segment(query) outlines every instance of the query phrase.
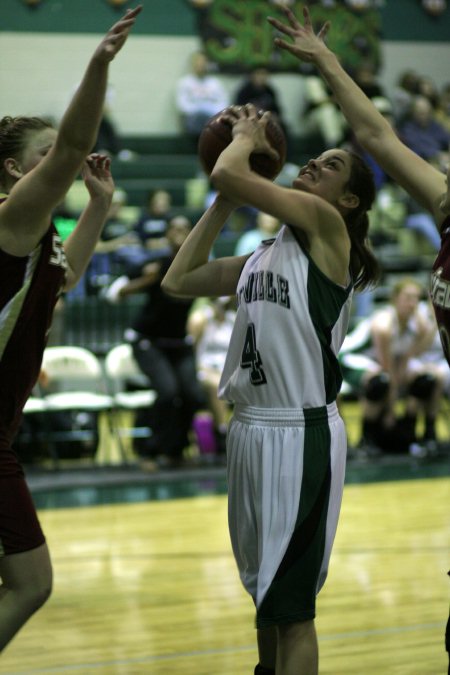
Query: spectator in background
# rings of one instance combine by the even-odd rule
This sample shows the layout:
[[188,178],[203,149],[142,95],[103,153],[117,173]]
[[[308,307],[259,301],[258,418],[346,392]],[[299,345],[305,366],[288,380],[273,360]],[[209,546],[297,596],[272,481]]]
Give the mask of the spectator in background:
[[411,150],[427,161],[443,165],[447,163],[449,156],[450,134],[441,124],[434,119],[433,114],[433,109],[428,99],[423,96],[417,96],[412,99],[410,110],[403,122],[398,128],[399,137]]
[[443,88],[440,94],[439,101],[437,108],[435,111],[435,118],[450,134],[450,83],[443,86]]
[[96,141],[94,151],[103,154],[107,154],[112,157],[116,157],[123,161],[127,161],[133,158],[134,154],[128,149],[123,147],[123,143],[115,122],[113,112],[114,99],[116,94],[114,86],[109,82],[107,86],[102,118],[100,124]]
[[429,102],[433,110],[433,114],[435,112],[439,104],[439,91],[434,81],[431,77],[427,76],[422,76],[419,78],[418,91],[418,95],[425,97]]
[[408,195],[406,201],[407,212],[404,223],[406,228],[416,233],[426,241],[436,253],[440,249],[441,239],[431,214],[418,203],[418,202]]
[[139,218],[132,228],[134,241],[130,240],[127,245],[123,245],[114,252],[114,260],[121,269],[120,274],[130,277],[140,276],[142,266],[154,259],[160,259],[162,249],[166,252],[171,249],[166,237],[167,226],[172,214],[171,209],[172,204],[170,192],[162,189],[157,189],[149,192],[146,204]]
[[157,399],[144,424],[152,428],[153,434],[145,448],[138,446],[138,452],[151,458],[158,458],[172,466],[182,463],[184,450],[189,444],[189,434],[194,416],[197,411],[206,407],[206,398],[203,388],[198,379],[192,339],[187,330],[187,322],[193,301],[171,297],[162,291],[160,282],[191,228],[190,222],[183,216],[175,216],[168,221],[166,234],[169,248],[154,253],[153,260],[143,265],[138,275],[131,279],[123,277],[114,282],[105,296],[110,302],[116,302],[136,293],[146,293],[147,300],[136,316],[131,328],[126,331],[126,339],[131,343],[134,356],[143,373],[150,379],[152,388],[157,392]]
[[304,77],[304,83],[305,105],[302,114],[302,124],[304,129],[303,133],[308,137],[318,137],[320,146],[318,150],[336,147],[343,142],[347,125],[332,95],[321,78],[315,75],[308,75]]
[[128,198],[126,192],[118,187],[114,192],[113,197],[104,226],[81,284],[78,289],[78,294],[83,291],[88,295],[97,295],[121,272],[121,251],[130,247],[134,249],[139,248],[139,241],[132,228],[121,215],[122,208],[126,206]]
[[236,244],[234,255],[238,256],[245,255],[254,252],[260,243],[264,240],[274,238],[280,227],[280,221],[276,218],[264,212],[258,211],[256,218],[256,228],[242,234]]
[[191,72],[185,75],[178,81],[176,89],[176,105],[180,115],[182,130],[194,140],[197,141],[205,123],[209,118],[219,112],[229,104],[229,97],[219,78],[211,74],[207,57],[203,51],[197,51],[191,56],[190,63]]
[[[413,444],[419,442],[425,445],[436,442],[436,420],[442,388],[442,379],[428,362],[421,359],[421,355],[430,348],[436,331],[436,323],[418,307],[423,291],[421,285],[412,278],[402,278],[392,289],[390,304],[359,323],[355,329],[345,338],[340,354],[340,359],[344,378],[360,396],[363,412],[361,446],[366,451],[407,452]],[[424,435],[418,440],[416,433],[417,416],[421,412],[424,417]],[[403,416],[398,416],[396,406],[399,400],[405,400],[405,411]]]
[[253,104],[257,109],[271,112],[280,125],[285,134],[287,143],[287,153],[289,156],[289,130],[283,118],[283,114],[281,105],[279,101],[278,93],[269,81],[269,72],[264,66],[251,70],[237,91],[235,97],[235,105],[244,105],[248,103]]
[[223,297],[213,298],[193,311],[189,317],[188,330],[195,340],[195,348],[198,377],[205,389],[213,422],[217,453],[223,456],[225,452],[226,433],[230,416],[230,407],[228,403],[218,397],[218,389],[233,328],[236,314],[234,297],[224,296]]
[[148,194],[147,203],[140,217],[135,226],[135,230],[141,242],[144,247],[151,250],[163,248],[167,247],[166,231],[168,223],[172,214],[172,198],[169,192],[163,189],[157,189],[152,191]]
[[415,70],[407,69],[400,74],[396,85],[392,94],[393,111],[396,124],[399,124],[403,122],[405,116],[410,109],[413,98],[419,94],[419,84],[420,76]]
[[358,85],[364,92],[368,98],[372,99],[381,97],[383,98],[387,98],[384,90],[377,78],[377,69],[375,63],[372,61],[367,59],[362,61],[350,74]]

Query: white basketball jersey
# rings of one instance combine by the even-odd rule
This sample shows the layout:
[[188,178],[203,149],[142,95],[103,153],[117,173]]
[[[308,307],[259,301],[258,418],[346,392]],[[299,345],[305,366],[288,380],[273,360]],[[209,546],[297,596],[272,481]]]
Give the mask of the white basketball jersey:
[[283,225],[275,240],[262,243],[246,263],[240,277],[237,291],[238,309],[228,352],[219,388],[220,397],[237,404],[265,408],[304,408],[323,406],[335,400],[342,381],[337,355],[347,332],[353,285],[343,288],[325,276],[302,247],[289,226]]

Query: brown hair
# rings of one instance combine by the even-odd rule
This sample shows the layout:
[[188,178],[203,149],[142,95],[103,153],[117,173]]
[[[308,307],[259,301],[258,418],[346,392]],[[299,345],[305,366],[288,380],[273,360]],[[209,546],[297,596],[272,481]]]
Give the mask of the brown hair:
[[391,301],[394,301],[407,286],[414,286],[420,293],[422,296],[424,293],[424,289],[423,284],[413,277],[407,276],[396,281],[392,286],[390,295]]
[[363,290],[368,287],[376,285],[381,275],[381,268],[371,249],[368,237],[369,223],[368,213],[376,196],[376,190],[372,171],[361,157],[354,153],[349,152],[352,162],[350,176],[346,189],[359,198],[359,206],[350,211],[345,218],[348,233],[351,241],[350,268],[356,290]]
[[27,133],[31,131],[39,131],[46,128],[52,128],[52,124],[48,121],[41,118],[20,116],[16,117],[6,116],[0,120],[0,184],[4,185],[6,176],[4,167],[4,163],[7,158],[11,158],[18,159],[25,146]]

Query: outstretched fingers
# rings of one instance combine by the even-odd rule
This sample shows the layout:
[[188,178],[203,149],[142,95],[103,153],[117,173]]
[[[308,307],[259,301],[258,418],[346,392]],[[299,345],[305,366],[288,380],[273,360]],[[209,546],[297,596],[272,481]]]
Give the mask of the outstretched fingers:
[[306,6],[303,9],[304,25],[305,27],[312,28],[312,24],[310,15],[309,10]]
[[270,16],[266,18],[270,24],[279,31],[291,37],[294,37],[296,33],[296,29],[292,28],[273,17]]
[[109,30],[100,44],[96,53],[99,58],[107,61],[111,61],[121,49],[126,41],[131,30],[134,25],[136,18],[142,10],[142,5],[139,6],[131,10],[127,10],[120,20],[115,23]]
[[137,6],[134,10],[128,9],[123,17],[117,22],[112,26],[111,31],[116,33],[121,32],[129,29],[133,26],[138,15],[142,10],[142,5]]
[[328,20],[315,35],[309,11],[307,7],[303,7],[303,24],[297,20],[294,14],[290,8],[284,7],[282,10],[288,20],[288,24],[284,23],[273,17],[268,17],[268,22],[281,33],[283,33],[292,39],[291,43],[277,36],[274,40],[275,45],[280,48],[289,52],[298,58],[308,61],[313,60],[315,52],[320,48],[320,43],[323,43],[331,25]]
[[322,26],[317,35],[317,37],[323,41],[324,41],[327,34],[331,26],[331,22],[330,21],[326,21],[324,25]]
[[[304,28],[314,34],[314,30],[309,10],[306,6],[303,9],[304,24]],[[323,41],[329,30],[331,26],[331,21],[326,21],[317,34],[317,37]],[[288,11],[292,14],[291,10]],[[300,24],[297,25],[300,27]]]

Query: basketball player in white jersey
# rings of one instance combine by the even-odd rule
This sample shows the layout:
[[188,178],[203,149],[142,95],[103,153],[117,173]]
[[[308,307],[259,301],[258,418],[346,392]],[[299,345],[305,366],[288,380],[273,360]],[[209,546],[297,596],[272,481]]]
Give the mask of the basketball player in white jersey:
[[[324,583],[340,510],[346,458],[346,433],[335,402],[342,380],[336,356],[347,331],[353,288],[362,289],[377,279],[378,266],[366,243],[368,227],[367,212],[375,195],[371,173],[359,158],[341,149],[328,150],[302,168],[290,188],[281,187],[251,171],[248,158],[253,151],[274,154],[264,136],[269,112],[259,118],[254,106],[235,107],[226,118],[233,128],[233,140],[220,156],[210,178],[220,195],[195,226],[173,262],[162,283],[167,292],[183,296],[237,295],[238,310],[219,389],[220,395],[235,405],[227,440],[230,535],[241,579],[256,605],[259,659],[255,674],[314,675],[318,669],[318,649],[314,623],[316,595]],[[209,260],[210,249],[233,209],[246,203],[285,222],[275,239],[262,243],[252,255]]]

